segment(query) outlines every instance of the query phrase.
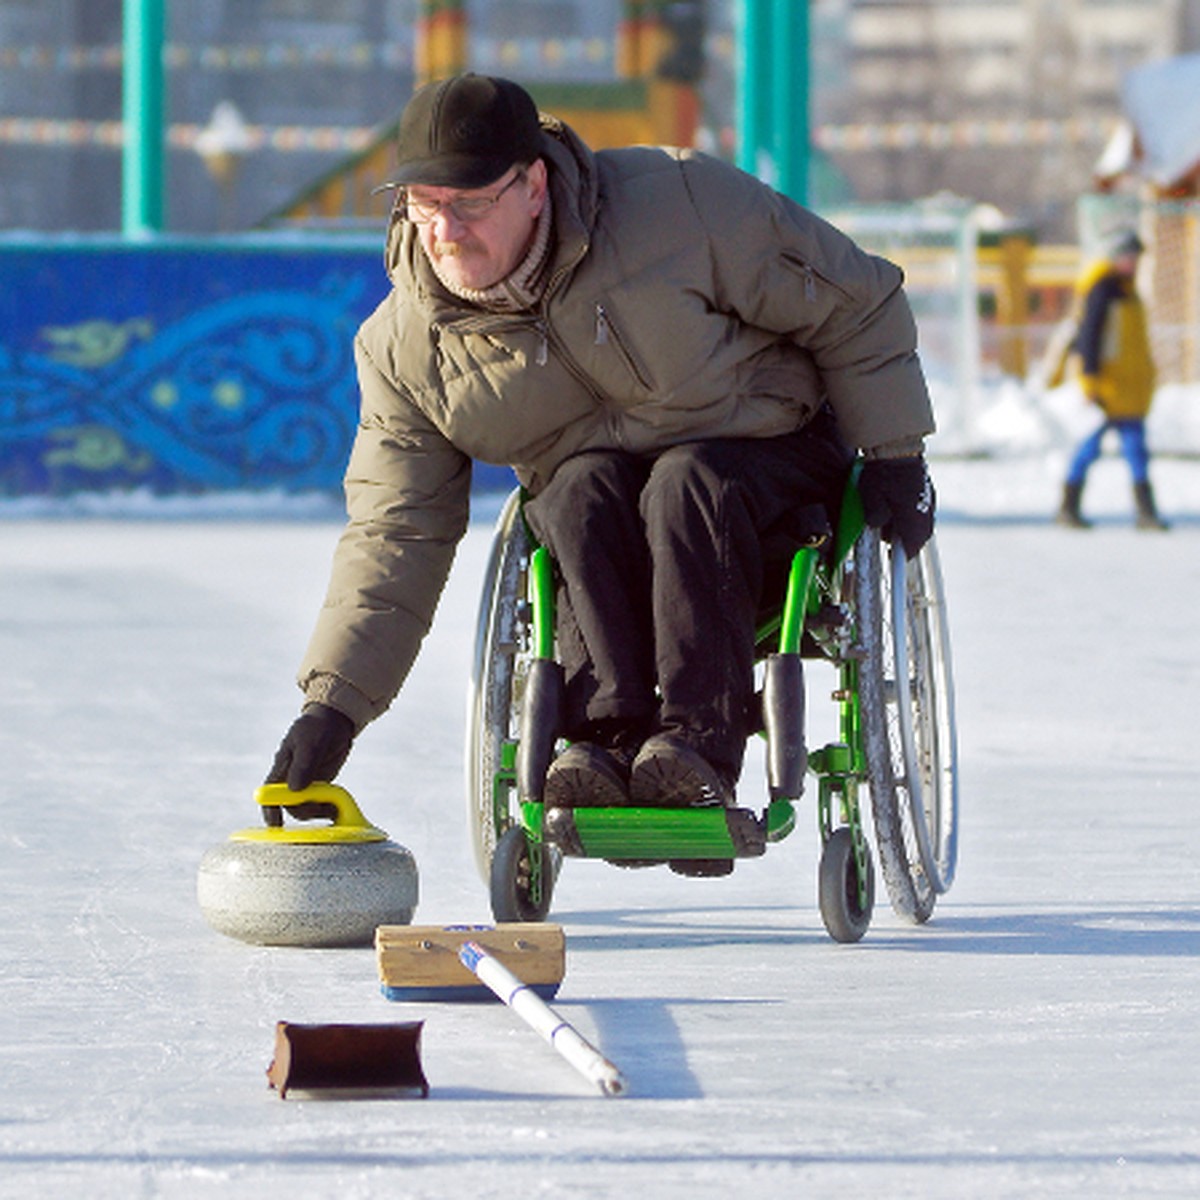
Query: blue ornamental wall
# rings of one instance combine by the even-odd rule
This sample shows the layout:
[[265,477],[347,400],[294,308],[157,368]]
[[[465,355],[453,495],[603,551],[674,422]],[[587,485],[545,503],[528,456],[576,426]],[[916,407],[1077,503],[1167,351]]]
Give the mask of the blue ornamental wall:
[[[128,243],[113,239],[0,240],[0,495],[50,495],[142,487],[163,494],[221,489],[302,491],[339,488],[358,414],[352,343],[356,327],[387,293],[380,238],[323,241],[266,238]],[[476,485],[505,486],[512,476],[499,468],[476,468]]]

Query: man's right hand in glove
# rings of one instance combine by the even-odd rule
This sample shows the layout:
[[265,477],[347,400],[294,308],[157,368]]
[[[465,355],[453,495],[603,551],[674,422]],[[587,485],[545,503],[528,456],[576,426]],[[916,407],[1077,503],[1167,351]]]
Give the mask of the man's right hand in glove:
[[880,529],[882,536],[890,543],[901,543],[908,558],[914,558],[932,535],[935,521],[936,497],[923,455],[910,457],[870,459],[864,463],[858,485],[867,524]]
[[299,791],[316,781],[331,782],[343,765],[350,751],[355,733],[353,722],[340,711],[319,703],[309,703],[288,730],[277,752],[266,783],[286,782],[290,790]]

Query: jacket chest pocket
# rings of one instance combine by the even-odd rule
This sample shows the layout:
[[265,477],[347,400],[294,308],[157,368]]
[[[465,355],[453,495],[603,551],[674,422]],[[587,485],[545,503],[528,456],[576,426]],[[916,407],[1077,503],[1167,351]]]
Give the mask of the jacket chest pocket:
[[610,305],[603,299],[594,304],[594,329],[593,346],[601,349],[601,357],[606,347],[611,350],[629,373],[637,386],[649,392],[654,390],[651,372],[617,319],[611,313]]

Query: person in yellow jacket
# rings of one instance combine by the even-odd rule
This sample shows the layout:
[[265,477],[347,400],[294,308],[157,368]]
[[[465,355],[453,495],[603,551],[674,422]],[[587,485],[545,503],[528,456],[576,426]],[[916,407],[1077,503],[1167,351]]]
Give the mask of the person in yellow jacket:
[[1089,528],[1091,523],[1082,516],[1081,503],[1087,472],[1101,454],[1103,440],[1110,430],[1117,432],[1133,481],[1137,525],[1141,528],[1167,529],[1158,513],[1149,476],[1149,456],[1144,423],[1152,401],[1155,379],[1145,307],[1136,290],[1135,275],[1144,245],[1135,233],[1126,230],[1113,237],[1106,256],[1086,271],[1076,287],[1082,302],[1082,314],[1072,346],[1085,396],[1104,414],[1100,425],[1078,446],[1068,469],[1058,520],[1071,528]]

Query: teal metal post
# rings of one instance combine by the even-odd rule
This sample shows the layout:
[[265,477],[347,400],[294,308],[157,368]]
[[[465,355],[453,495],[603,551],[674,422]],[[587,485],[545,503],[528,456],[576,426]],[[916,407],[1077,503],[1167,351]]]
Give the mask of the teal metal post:
[[809,82],[809,6],[807,0],[772,0],[770,28],[772,94],[771,99],[771,144],[775,170],[773,187],[801,204],[807,203],[810,148]]
[[763,156],[769,149],[771,108],[770,0],[740,0],[737,11],[738,23],[736,46],[737,85],[736,92],[736,164],[745,171],[757,175],[765,174]]
[[164,0],[123,0],[123,73],[122,86],[123,138],[122,176],[122,232],[128,237],[142,237],[162,229],[163,210],[164,80],[163,76]]
[[801,203],[807,203],[810,151],[809,72],[809,0],[740,0],[737,45],[737,166],[769,181],[773,187]]

